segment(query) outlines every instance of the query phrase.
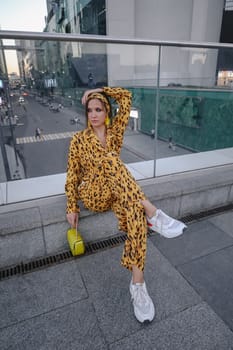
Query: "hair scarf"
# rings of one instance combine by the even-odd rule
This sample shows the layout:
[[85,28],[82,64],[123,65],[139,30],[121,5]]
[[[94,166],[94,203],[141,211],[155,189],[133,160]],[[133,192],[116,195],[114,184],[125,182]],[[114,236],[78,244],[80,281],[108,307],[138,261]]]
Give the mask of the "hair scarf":
[[101,101],[104,105],[108,116],[110,113],[110,107],[109,103],[107,99],[103,94],[99,93],[91,93],[87,98],[87,102],[93,99],[97,99]]

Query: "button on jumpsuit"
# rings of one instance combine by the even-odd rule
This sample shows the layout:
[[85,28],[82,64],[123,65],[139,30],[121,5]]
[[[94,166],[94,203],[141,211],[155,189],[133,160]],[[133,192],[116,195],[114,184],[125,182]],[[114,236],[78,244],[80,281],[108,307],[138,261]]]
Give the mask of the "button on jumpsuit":
[[124,132],[128,122],[131,106],[131,94],[127,89],[105,87],[103,90],[105,94],[114,99],[118,103],[119,109],[110,126],[107,127],[106,138],[106,146],[104,148],[90,126],[74,135],[71,141],[69,150],[66,182],[65,187],[67,199],[67,213],[76,213],[80,211],[77,200],[81,200],[86,208],[93,211],[100,212],[108,210],[113,210],[118,220],[120,230],[127,232],[127,238],[125,242],[124,249],[121,260],[121,264],[128,269],[132,271],[132,265],[136,265],[142,272],[144,268],[146,252],[147,224],[143,205],[140,202],[146,198],[144,194],[139,186],[120,158],[120,153],[123,141]]

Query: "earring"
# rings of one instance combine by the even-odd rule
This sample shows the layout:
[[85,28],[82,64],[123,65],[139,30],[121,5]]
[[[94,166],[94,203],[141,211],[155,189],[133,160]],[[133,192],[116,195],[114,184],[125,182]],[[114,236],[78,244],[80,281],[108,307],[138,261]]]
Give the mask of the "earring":
[[105,125],[108,127],[109,126],[111,121],[108,115],[107,114],[105,121]]

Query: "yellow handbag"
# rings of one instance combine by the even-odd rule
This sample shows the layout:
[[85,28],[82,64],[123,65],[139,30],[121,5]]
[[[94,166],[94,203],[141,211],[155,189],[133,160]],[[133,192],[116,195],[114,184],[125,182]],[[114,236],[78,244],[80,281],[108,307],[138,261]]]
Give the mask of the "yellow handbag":
[[78,229],[72,228],[67,231],[67,238],[71,252],[73,256],[84,254],[85,250],[85,247],[83,239],[79,231],[76,230]]

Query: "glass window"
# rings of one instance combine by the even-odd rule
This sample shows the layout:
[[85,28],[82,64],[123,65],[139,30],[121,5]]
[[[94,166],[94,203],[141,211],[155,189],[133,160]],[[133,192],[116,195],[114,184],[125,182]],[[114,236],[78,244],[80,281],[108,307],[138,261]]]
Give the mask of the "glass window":
[[78,15],[80,23],[80,33],[83,34],[91,34],[106,35],[106,11],[105,0],[95,1],[93,0],[88,2],[86,1],[80,1],[79,11]]

